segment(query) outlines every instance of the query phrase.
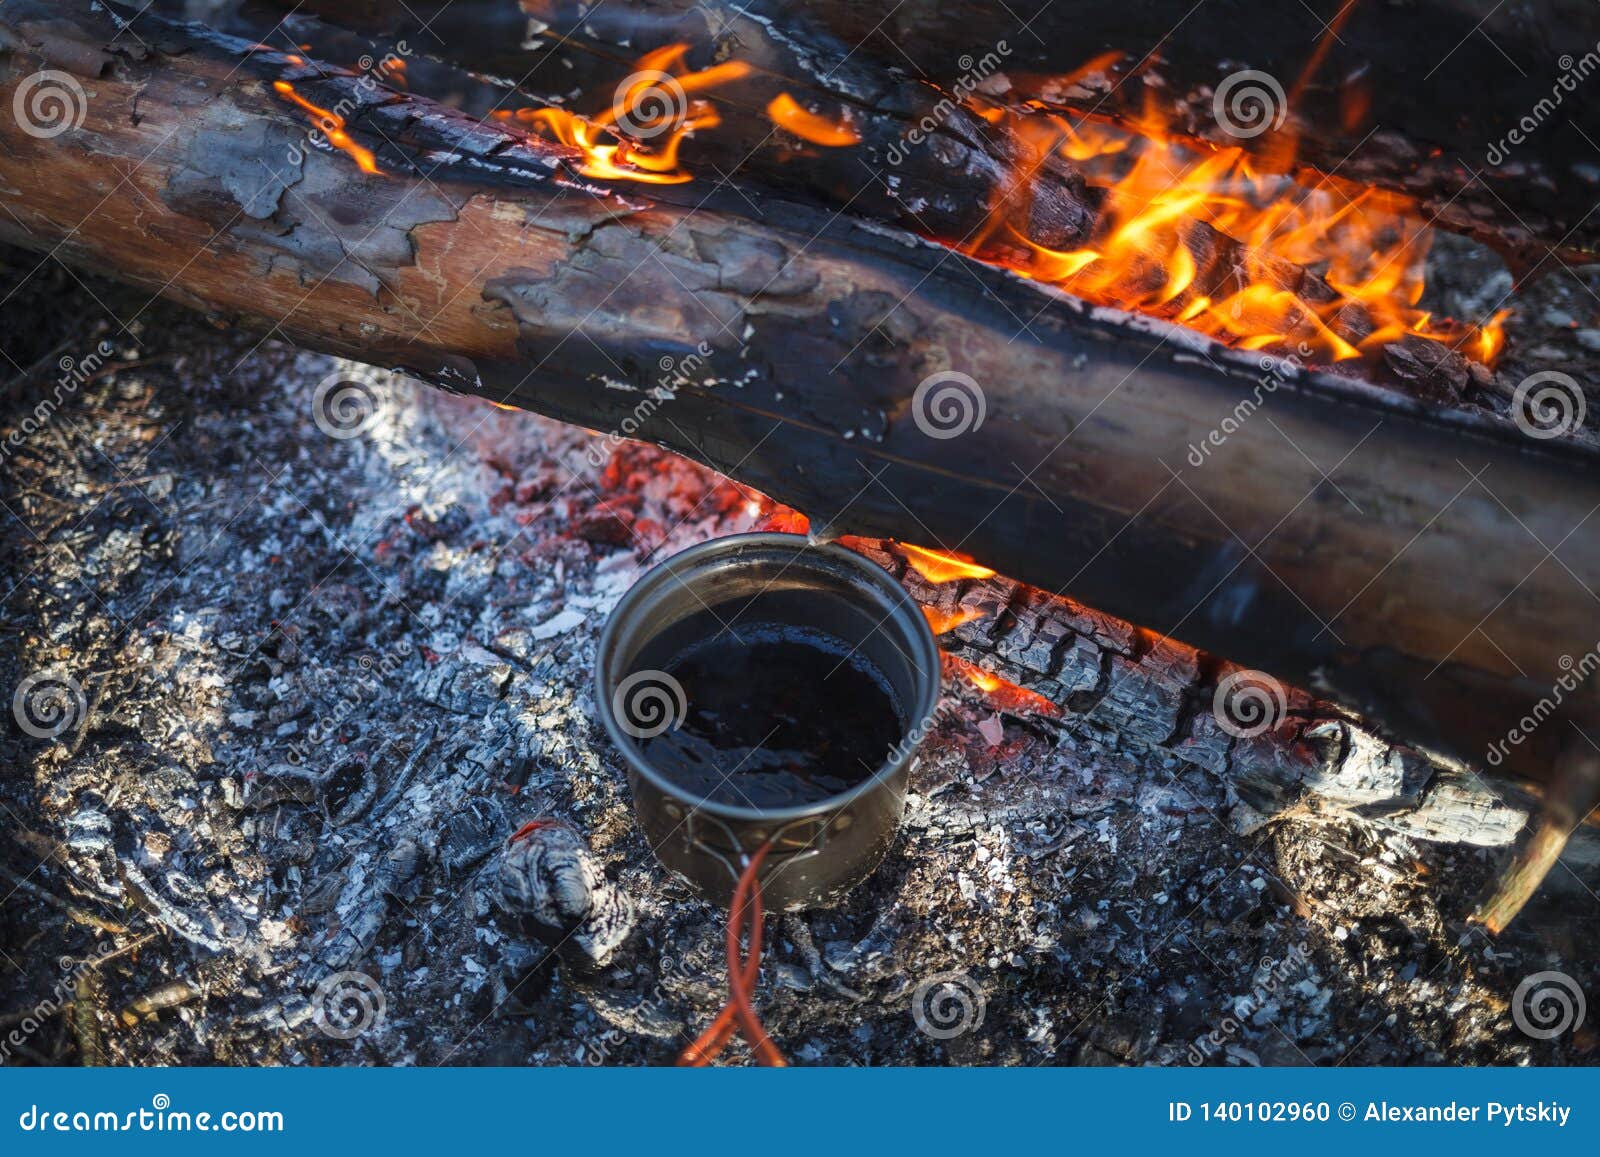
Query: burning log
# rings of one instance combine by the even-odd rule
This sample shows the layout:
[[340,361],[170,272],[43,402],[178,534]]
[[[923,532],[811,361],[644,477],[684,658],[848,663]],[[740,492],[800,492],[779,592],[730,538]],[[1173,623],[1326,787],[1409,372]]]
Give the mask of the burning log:
[[[892,534],[970,553],[999,570],[1339,697],[1431,745],[1480,757],[1543,695],[1592,624],[1581,592],[1600,577],[1600,542],[1579,532],[1600,501],[1593,451],[1577,441],[1532,441],[1493,416],[1427,408],[1402,393],[1215,343],[1157,321],[1087,306],[1051,288],[829,209],[760,192],[602,179],[593,166],[626,161],[505,123],[486,122],[343,69],[145,14],[134,38],[115,6],[16,2],[0,14],[5,102],[47,73],[81,97],[74,126],[48,137],[33,123],[0,125],[1,236],[106,271],[229,320],[587,426],[655,441],[720,468],[812,515],[820,533]],[[1503,751],[1507,768],[1537,776],[1579,737],[1553,723]],[[1270,393],[1272,413],[1246,420]]]
[[[1533,825],[1532,849],[1541,855],[1565,855],[1581,871],[1600,864],[1600,832],[1569,800],[1575,792],[1593,790],[1593,778],[1545,791],[1553,804],[1549,823],[1540,797],[1501,781],[1491,784],[1472,771],[1376,734],[1349,713],[1295,689],[1277,687],[1234,664],[1139,630],[1072,601],[976,569],[957,571],[907,545],[856,541],[851,545],[894,574],[923,606],[946,653],[987,698],[1022,716],[1044,714],[1090,732],[1103,731],[1137,748],[1164,753],[1204,768],[1224,781],[1237,804],[1231,822],[1242,832],[1306,807],[1332,815],[1352,816],[1416,839],[1496,849],[1514,847]],[[1498,929],[1510,917],[1495,908],[1498,896],[1486,903],[1482,919]],[[1247,720],[1241,713],[1254,699],[1264,710]],[[1561,832],[1552,849],[1548,832]]]
[[[310,0],[290,7],[387,38],[407,36],[486,74],[515,79],[535,93],[551,79],[543,63],[557,57],[569,70],[592,44],[626,56],[671,39],[766,55],[765,64],[812,91],[880,112],[909,113],[907,95],[919,86],[954,96],[978,91],[1014,110],[1088,117],[1156,117],[1173,131],[1202,144],[1248,149],[1257,163],[1283,171],[1294,164],[1417,199],[1427,217],[1497,248],[1523,270],[1538,269],[1552,251],[1572,261],[1592,260],[1600,244],[1600,226],[1588,213],[1596,193],[1586,138],[1600,138],[1600,120],[1589,105],[1566,97],[1592,72],[1600,20],[1546,0],[1511,11],[1446,0],[1407,5],[1331,2],[1311,8],[1251,10],[1249,20],[1189,19],[1193,5],[1177,0],[1123,7],[1092,3],[973,0],[960,4],[906,3],[888,13],[838,0],[619,2],[597,9],[567,0],[486,0],[401,4],[385,0]],[[1580,60],[1548,46],[1574,45],[1586,52]],[[887,78],[892,71],[913,78],[899,85]]]
[[[1320,179],[1310,187],[1258,172],[1242,147],[1196,155],[1162,127],[1143,123],[1138,131],[1071,123],[1008,99],[1006,86],[970,85],[953,94],[844,57],[819,78],[804,26],[727,22],[708,40],[703,12],[645,19],[623,7],[617,14],[547,27],[519,51],[542,64],[515,68],[518,84],[473,85],[452,69],[408,72],[416,91],[460,101],[468,111],[518,122],[586,152],[585,175],[671,185],[691,179],[677,157],[687,139],[703,172],[738,172],[745,186],[821,201],[853,216],[884,222],[1094,301],[1173,320],[1230,344],[1358,369],[1429,400],[1448,402],[1495,384],[1486,366],[1500,351],[1502,313],[1491,313],[1474,326],[1436,320],[1417,306],[1430,233],[1419,207],[1409,200]],[[378,50],[340,30],[291,13],[276,31],[333,60]],[[459,53],[468,61],[508,69],[516,62],[479,37],[463,35]],[[364,4],[349,16],[365,27],[393,32],[412,18],[372,17]],[[586,120],[565,108],[575,80],[578,92],[602,98]],[[503,26],[522,18],[503,5],[484,14]],[[618,57],[640,41],[650,50],[625,64]],[[245,21],[250,36],[272,36],[268,25]],[[624,128],[624,148],[601,142]],[[664,108],[678,114],[669,120],[649,119]],[[827,114],[802,106],[790,89]],[[504,26],[500,44],[519,40]]]

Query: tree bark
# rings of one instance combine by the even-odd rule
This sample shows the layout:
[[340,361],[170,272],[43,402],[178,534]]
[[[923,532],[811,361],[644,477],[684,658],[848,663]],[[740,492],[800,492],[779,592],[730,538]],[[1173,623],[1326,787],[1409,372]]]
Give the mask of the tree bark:
[[[1600,219],[1588,213],[1599,193],[1589,140],[1600,140],[1600,105],[1578,99],[1586,54],[1600,53],[1600,14],[1579,0],[1541,0],[1512,9],[1488,0],[1432,0],[1402,5],[1321,0],[1307,7],[1223,0],[1196,13],[1188,0],[1111,5],[1080,0],[910,0],[887,11],[845,0],[619,0],[597,7],[568,0],[457,0],[400,5],[391,0],[310,0],[293,8],[385,37],[410,36],[423,50],[517,82],[540,97],[564,70],[536,67],[540,60],[560,56],[565,66],[597,49],[623,61],[674,39],[752,55],[807,89],[888,112],[906,113],[905,93],[923,84],[948,93],[993,57],[1005,84],[986,85],[986,93],[1016,108],[1103,116],[1158,113],[1180,137],[1246,149],[1270,167],[1298,163],[1317,173],[1416,197],[1429,219],[1498,248],[1521,272],[1550,270],[1552,257],[1591,262],[1600,251]],[[1246,71],[1268,75],[1282,92],[1285,118],[1274,130],[1240,137],[1216,121],[1214,96],[1229,76]],[[1083,66],[1109,54],[1113,63],[1085,74]]]
[[[0,123],[0,236],[115,275],[243,325],[587,426],[652,440],[712,465],[809,514],[821,531],[888,535],[974,555],[1004,572],[1340,699],[1427,745],[1477,759],[1548,691],[1593,630],[1592,591],[1600,586],[1600,537],[1583,530],[1600,501],[1594,454],[1582,443],[1534,442],[1489,416],[1437,411],[1394,392],[1221,347],[1168,325],[1097,308],[886,229],[805,204],[683,187],[610,188],[577,175],[570,152],[418,98],[364,87],[356,74],[256,51],[242,40],[140,17],[137,38],[120,30],[114,7],[15,0],[0,11],[4,106],[42,69],[70,72],[85,93],[82,125],[46,140],[15,121]],[[348,133],[378,153],[380,175],[307,137],[307,114],[272,88],[286,78],[314,105],[345,108]],[[980,405],[953,438],[917,390],[931,375],[952,372]],[[1535,776],[1577,739],[1557,720],[1505,751],[1507,767]],[[1270,395],[1265,414],[1239,410]]]

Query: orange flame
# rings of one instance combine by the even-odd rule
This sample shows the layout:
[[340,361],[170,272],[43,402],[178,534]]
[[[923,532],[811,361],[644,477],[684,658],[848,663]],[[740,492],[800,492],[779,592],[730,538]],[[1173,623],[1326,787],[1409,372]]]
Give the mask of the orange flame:
[[742,61],[728,61],[696,72],[686,69],[687,44],[672,44],[645,54],[617,91],[612,106],[589,118],[554,106],[494,112],[495,119],[516,121],[548,138],[578,150],[584,156],[578,172],[591,178],[657,184],[679,184],[691,181],[693,175],[679,166],[679,148],[686,137],[719,126],[721,119],[709,102],[689,99],[690,94],[707,91],[747,76],[752,68]]
[[1005,685],[1005,681],[968,660],[953,655],[945,654],[945,661],[952,671],[986,693],[993,693]]
[[[1074,123],[1032,105],[1025,114],[973,94],[966,101],[986,122],[1011,134],[1021,158],[1016,188],[997,190],[988,227],[960,251],[1095,302],[1167,318],[1225,344],[1322,363],[1379,357],[1384,344],[1415,335],[1445,344],[1491,366],[1505,346],[1504,311],[1476,326],[1434,317],[1418,308],[1431,234],[1410,198],[1323,177],[1309,188],[1282,174],[1293,166],[1294,134],[1275,134],[1261,166],[1237,146],[1204,152],[1176,140],[1153,107],[1116,125],[1091,116]],[[690,71],[687,44],[675,43],[646,53],[617,91],[612,105],[589,118],[555,106],[493,113],[578,152],[578,172],[591,178],[668,185],[692,180],[679,155],[684,140],[721,124],[710,102],[692,97],[751,75],[751,65],[738,60]],[[1106,193],[1097,224],[1085,244],[1060,250],[1030,235],[1033,172],[1057,156],[1071,162]],[[774,123],[804,140],[831,148],[860,143],[853,126],[810,112],[784,91],[765,106]],[[274,88],[313,117],[332,145],[352,156],[364,172],[379,173],[373,154],[350,139],[342,118],[309,102],[280,80]],[[1065,85],[1110,69],[1124,54],[1108,51],[1056,81]],[[1300,92],[1329,49],[1331,27],[1292,92]],[[953,570],[937,581],[991,574]],[[1216,232],[1238,243],[1238,249],[1218,241]]]
[[[1432,318],[1418,307],[1431,235],[1410,199],[1325,178],[1308,188],[1285,176],[1258,171],[1240,146],[1202,153],[1171,138],[1155,109],[1148,108],[1127,129],[1087,117],[1075,124],[1057,115],[1004,116],[1026,159],[1015,189],[998,194],[988,230],[964,252],[1096,302],[1169,318],[1227,344],[1325,362],[1376,356],[1382,344],[1413,334],[1446,343],[1465,356],[1491,363],[1504,345],[1503,313],[1477,326]],[[1108,195],[1090,243],[1070,250],[1054,249],[1029,237],[1030,174],[1054,154],[1071,161]],[[1225,267],[1205,224],[1243,246]],[[1319,272],[1322,280],[1302,277],[1296,266]],[[1280,161],[1292,161],[1292,136]]]
[[514,115],[516,120],[546,137],[580,151],[584,158],[578,169],[582,175],[605,180],[628,180],[650,184],[682,184],[692,179],[691,174],[677,170],[676,157],[677,138],[670,139],[662,153],[650,154],[632,148],[625,140],[618,143],[602,143],[603,131],[600,126],[564,109],[549,107],[536,109],[522,108],[513,113],[496,113],[495,117],[503,119]]
[[[300,66],[306,63],[305,58],[295,53],[285,51],[266,43],[258,42],[251,46],[251,52],[261,51],[281,55],[291,65]],[[310,45],[298,45],[303,50],[309,50]]]
[[861,138],[858,132],[843,120],[834,121],[805,109],[786,92],[782,92],[766,106],[767,115],[775,124],[801,139],[824,147],[844,147],[858,144]]
[[1126,57],[1126,53],[1118,50],[1111,50],[1093,58],[1069,73],[1057,78],[1057,83],[1064,88],[1075,84],[1093,74],[1108,72],[1112,66]]
[[355,142],[346,132],[344,119],[335,113],[323,109],[300,96],[289,83],[281,80],[273,84],[275,91],[310,115],[317,127],[324,135],[330,144],[352,157],[363,172],[382,176],[372,152]]
[[966,623],[984,617],[985,611],[973,608],[960,607],[952,611],[945,611],[922,603],[922,610],[935,635],[942,635],[951,631]]
[[907,563],[928,581],[937,584],[964,578],[981,579],[992,577],[996,572],[961,555],[930,550],[898,541],[896,545],[906,559]]
[[1058,717],[1063,713],[1061,707],[1045,696],[1005,680],[965,659],[946,652],[942,654],[942,661],[947,672],[968,682],[988,696],[994,707],[1016,715],[1031,714]]

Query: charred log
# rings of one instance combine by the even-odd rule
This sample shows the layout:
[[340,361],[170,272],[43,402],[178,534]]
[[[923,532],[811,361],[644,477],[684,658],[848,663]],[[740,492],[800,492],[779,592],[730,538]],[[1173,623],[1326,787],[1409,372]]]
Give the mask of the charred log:
[[[935,86],[844,57],[829,68],[832,96],[817,98],[813,58],[794,28],[777,33],[766,24],[702,45],[690,58],[707,74],[736,67],[741,73],[694,97],[717,111],[712,129],[692,136],[693,167],[720,191],[734,187],[826,205],[856,218],[889,224],[979,258],[1053,282],[1066,252],[1100,248],[1112,241],[1127,203],[1107,213],[1108,189],[1092,183],[1057,151],[1060,129],[1036,133],[1012,120],[997,127]],[[1270,345],[1252,347],[1313,361],[1337,356],[1332,372],[1366,375],[1441,405],[1510,394],[1484,364],[1457,351],[1473,330],[1440,340],[1399,334],[1311,269],[1269,252],[1257,251],[1194,215],[1173,223],[1171,242],[1193,274],[1150,256],[1140,256],[1100,301],[1140,301],[1144,311],[1170,320],[1228,302],[1224,325],[1258,325],[1271,316]],[[629,84],[656,73],[651,58],[693,45],[705,12],[667,21],[660,13],[630,34],[626,9],[555,33],[548,28],[536,36],[538,63],[517,82],[479,83],[477,75],[438,65],[406,71],[411,90],[482,117],[530,122],[576,98],[592,114],[630,105]],[[345,29],[292,13],[276,24],[237,18],[233,24],[251,37],[277,38],[326,59],[375,59],[386,42],[355,37]],[[804,109],[789,93],[798,84],[805,101],[830,111],[849,147],[816,147],[784,128],[770,111],[776,101]],[[689,100],[670,80],[642,98],[664,104]],[[507,22],[525,19],[502,8],[498,12],[499,44],[517,40]],[[390,28],[362,5],[346,15],[365,28]],[[498,51],[462,34],[469,60]],[[631,57],[624,46],[641,38],[653,47],[642,57]]]
[[[1528,844],[1506,875],[1509,888],[1524,874],[1523,859],[1542,854],[1544,870],[1560,855],[1582,873],[1600,866],[1600,829],[1585,821],[1597,782],[1592,774],[1538,789],[1482,776],[1472,769],[1386,738],[1351,713],[1296,689],[1278,688],[1282,696],[1247,727],[1228,730],[1227,687],[1249,674],[1230,662],[1137,629],[1072,601],[998,577],[930,584],[889,545],[860,542],[852,545],[898,577],[936,622],[959,621],[939,639],[945,652],[1040,699],[1016,704],[1016,713],[1027,717],[1050,705],[1048,715],[1074,730],[1110,736],[1116,748],[1152,752],[1204,768],[1228,786],[1231,826],[1244,833],[1277,818],[1309,812],[1354,818],[1424,841],[1502,849]],[[1487,901],[1482,918],[1497,931],[1509,918],[1498,894]],[[1532,889],[1530,885],[1509,908],[1513,914]]]
[[[1600,250],[1600,227],[1588,213],[1599,190],[1587,140],[1600,138],[1600,116],[1573,95],[1600,43],[1600,22],[1586,5],[1550,0],[1512,10],[1479,0],[1436,0],[1408,5],[1326,3],[1303,6],[1230,5],[1193,20],[1183,0],[1133,6],[988,0],[959,5],[924,2],[900,4],[891,12],[836,0],[770,0],[741,4],[637,1],[598,7],[557,0],[515,4],[487,0],[397,6],[387,0],[311,0],[300,8],[387,37],[415,35],[463,63],[541,89],[542,59],[581,55],[583,46],[608,46],[619,59],[670,39],[770,54],[774,69],[813,90],[891,114],[908,112],[895,73],[948,94],[975,84],[1014,106],[1100,116],[1158,113],[1175,131],[1212,144],[1245,146],[1270,166],[1296,159],[1316,172],[1417,197],[1432,220],[1496,247],[1524,271],[1547,271],[1547,255],[1587,262]],[[1240,72],[1266,74],[1278,87],[1248,86],[1243,99],[1264,98],[1273,129],[1241,136],[1216,120],[1217,92]]]
[[[103,5],[13,3],[0,16],[6,70],[0,101],[44,68],[71,72],[87,96],[81,126],[47,140],[12,122],[0,127],[1,236],[122,277],[228,320],[588,426],[650,439],[720,468],[810,514],[822,533],[890,534],[976,555],[1005,572],[1338,697],[1438,747],[1480,757],[1545,693],[1594,621],[1587,604],[1600,572],[1600,543],[1582,528],[1600,502],[1592,452],[1578,443],[1529,441],[1504,422],[1457,412],[1441,414],[1398,393],[1226,349],[1159,323],[1097,309],[877,226],[758,193],[608,187],[579,174],[572,151],[409,95],[368,88],[347,71],[257,51],[247,42],[141,17],[135,39]],[[921,385],[939,373],[975,387],[961,431],[935,427]],[[1505,752],[1506,766],[1535,776],[1577,737],[1553,723]],[[340,112],[342,141],[311,141],[303,103]],[[1272,394],[1272,412],[1247,422],[1239,407]],[[365,173],[350,147],[372,151]]]

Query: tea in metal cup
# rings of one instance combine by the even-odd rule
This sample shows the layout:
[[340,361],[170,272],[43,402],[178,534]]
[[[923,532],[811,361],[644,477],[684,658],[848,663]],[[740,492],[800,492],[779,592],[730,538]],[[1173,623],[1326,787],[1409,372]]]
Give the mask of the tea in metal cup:
[[[920,609],[895,579],[872,562],[841,547],[812,545],[804,536],[763,533],[724,537],[683,551],[648,571],[618,603],[601,637],[595,675],[597,709],[604,727],[626,762],[638,822],[658,860],[707,899],[728,905],[739,870],[760,846],[773,843],[759,875],[765,907],[790,911],[832,904],[876,870],[892,844],[902,818],[911,763],[931,721],[940,686],[940,658],[930,627]],[[724,622],[755,621],[831,636],[882,676],[894,707],[900,737],[869,776],[845,790],[814,802],[768,808],[716,800],[677,783],[649,758],[634,700],[657,672],[642,668],[641,658],[674,627],[707,610]],[[656,719],[664,731],[680,708],[668,688],[652,707],[666,713]]]

